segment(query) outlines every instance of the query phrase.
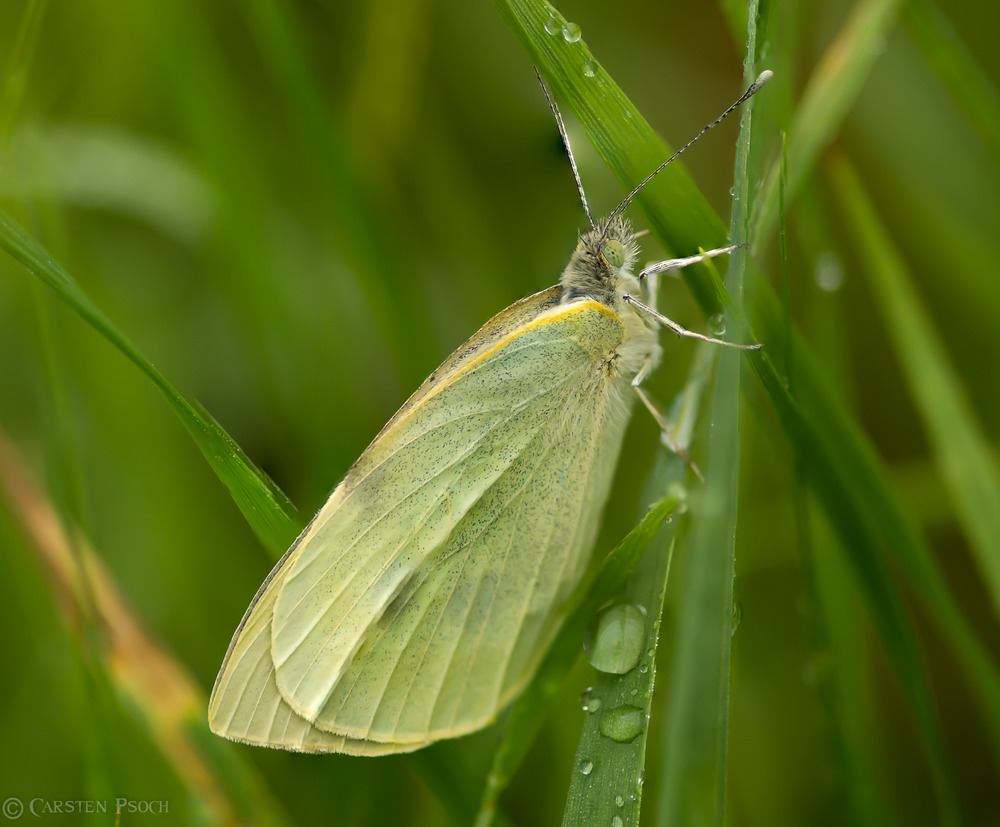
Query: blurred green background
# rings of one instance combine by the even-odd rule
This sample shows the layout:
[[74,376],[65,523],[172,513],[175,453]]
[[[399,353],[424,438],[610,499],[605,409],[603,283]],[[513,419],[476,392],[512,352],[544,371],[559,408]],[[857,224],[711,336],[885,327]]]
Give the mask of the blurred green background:
[[[378,0],[374,2],[7,0],[0,10],[0,204],[48,248],[103,311],[186,396],[200,401],[309,518],[384,422],[439,361],[503,306],[555,282],[585,221],[555,129],[525,52],[489,3],[464,0]],[[765,170],[780,162],[781,132],[793,128],[815,77],[834,77],[862,38],[850,29],[866,12],[876,33],[854,91],[819,103],[843,109],[787,206],[787,291],[792,318],[819,355],[821,368],[882,459],[886,477],[933,551],[941,577],[996,669],[1000,630],[982,560],[1000,560],[1000,536],[986,535],[971,554],[967,523],[941,468],[949,426],[930,434],[886,321],[885,299],[876,299],[842,188],[845,162],[854,170],[910,276],[988,448],[983,459],[995,472],[1000,413],[1000,121],[998,101],[1000,9],[978,0],[947,3],[772,3],[760,66],[778,75],[757,100]],[[940,823],[924,751],[897,676],[825,518],[801,492],[793,454],[760,387],[748,377],[737,557],[739,623],[734,633],[726,821],[733,825],[811,825]],[[273,562],[151,382],[7,255],[0,256],[0,428],[15,457],[61,514],[80,525],[137,618],[207,697],[233,629]],[[239,811],[240,788],[259,796],[245,822],[434,825],[446,820],[448,796],[478,800],[479,789],[434,791],[419,757],[298,756],[225,744],[190,724],[189,737],[217,753],[220,780],[202,783],[88,652],[101,648],[100,629],[66,621],[66,605],[21,529],[26,509],[8,497],[0,511],[0,661],[0,798],[168,800],[169,815],[127,815],[122,823],[214,823]],[[713,3],[577,0],[559,7],[614,79],[667,141],[678,147],[741,92],[744,39],[731,37],[733,10]],[[891,571],[923,653],[958,799],[967,824],[1000,824],[1000,751],[953,649],[901,570]],[[593,674],[581,664],[503,803],[514,824],[552,824],[562,815],[582,712],[577,698]],[[651,464],[656,426],[640,414],[629,433],[598,551],[605,551],[636,522],[638,492]],[[684,163],[716,212],[729,217],[737,121],[734,117],[687,154]],[[610,211],[623,193],[568,117],[579,165],[594,213]],[[667,401],[683,381],[693,349],[664,336],[666,358],[650,387]],[[461,741],[447,754],[481,782],[499,733],[495,728]],[[695,330],[706,325],[680,281],[666,281],[659,309]],[[843,712],[831,690],[847,673],[855,693],[849,709],[865,747],[845,761]],[[782,261],[773,232],[760,239],[755,259],[780,293]],[[856,657],[844,664],[827,638],[848,635]],[[1000,515],[1000,492],[987,486],[978,510]],[[643,818],[653,824],[658,789],[647,782]],[[110,823],[111,817],[71,815],[61,823]],[[645,259],[670,254],[646,238]],[[668,592],[666,631],[678,595]],[[669,723],[653,720],[653,744]]]

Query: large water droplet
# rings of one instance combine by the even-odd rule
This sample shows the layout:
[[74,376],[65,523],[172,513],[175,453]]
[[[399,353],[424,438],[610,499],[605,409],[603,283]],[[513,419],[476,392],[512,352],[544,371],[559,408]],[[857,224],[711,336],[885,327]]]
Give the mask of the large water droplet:
[[725,314],[719,313],[711,316],[708,320],[708,326],[716,336],[722,336],[726,331],[727,324]]
[[620,816],[616,814],[612,819],[611,823],[612,827],[624,827],[624,821]]
[[617,807],[621,808],[624,804],[624,798],[620,794],[615,796],[615,803]]
[[547,33],[551,35],[556,35],[561,31],[562,27],[561,21],[556,16],[550,16],[544,24],[544,28]]
[[582,34],[580,26],[578,24],[571,22],[566,22],[561,26],[562,35],[565,41],[569,43],[573,43],[578,42],[581,38]]
[[595,75],[596,65],[594,61],[590,60],[586,60],[583,65],[582,71],[584,76],[588,78],[593,78]]
[[601,611],[593,618],[587,628],[584,639],[584,649],[590,663],[598,670],[614,674],[624,674],[630,671],[639,663],[646,640],[646,633],[644,612],[638,606],[630,604],[616,604]]
[[580,762],[579,767],[580,772],[585,776],[590,775],[593,770],[594,766],[592,762],[588,760],[584,760]]
[[605,710],[600,716],[599,727],[601,734],[619,743],[627,743],[633,740],[642,732],[644,715],[642,709],[629,705],[623,705],[615,708]]

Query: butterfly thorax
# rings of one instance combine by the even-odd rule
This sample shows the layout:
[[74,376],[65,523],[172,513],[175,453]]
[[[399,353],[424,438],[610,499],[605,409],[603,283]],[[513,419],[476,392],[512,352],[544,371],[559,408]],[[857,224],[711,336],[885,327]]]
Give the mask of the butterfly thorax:
[[625,323],[626,335],[621,354],[620,367],[624,375],[634,375],[648,359],[658,362],[657,324],[623,299],[625,295],[633,296],[648,305],[655,304],[654,285],[647,279],[640,280],[633,272],[639,251],[631,223],[620,214],[598,221],[595,227],[581,237],[561,278],[562,304],[582,300],[595,300],[611,310]]

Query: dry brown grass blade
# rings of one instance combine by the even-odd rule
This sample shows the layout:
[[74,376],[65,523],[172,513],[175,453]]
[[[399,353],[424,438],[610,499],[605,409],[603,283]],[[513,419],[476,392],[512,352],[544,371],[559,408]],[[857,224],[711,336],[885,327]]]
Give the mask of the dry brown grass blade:
[[71,539],[50,501],[32,479],[7,435],[0,429],[0,488],[16,523],[44,568],[64,621],[83,647],[87,617],[96,631],[100,647],[98,654],[114,687],[142,711],[151,736],[191,794],[197,797],[214,824],[235,825],[242,822],[217,776],[190,736],[190,723],[202,717],[207,700],[189,673],[155,640],[131,611],[109,572],[81,533]]

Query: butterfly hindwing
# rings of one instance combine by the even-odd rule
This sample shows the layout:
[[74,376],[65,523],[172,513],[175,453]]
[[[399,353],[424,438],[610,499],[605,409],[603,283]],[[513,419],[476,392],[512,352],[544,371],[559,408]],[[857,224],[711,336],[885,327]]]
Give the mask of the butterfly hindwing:
[[270,650],[270,620],[275,592],[263,588],[236,635],[214,689],[209,709],[209,716],[213,730],[232,739],[252,744],[305,752],[334,752],[372,756],[418,749],[422,744],[396,745],[356,739],[322,730],[296,714],[278,692]]

